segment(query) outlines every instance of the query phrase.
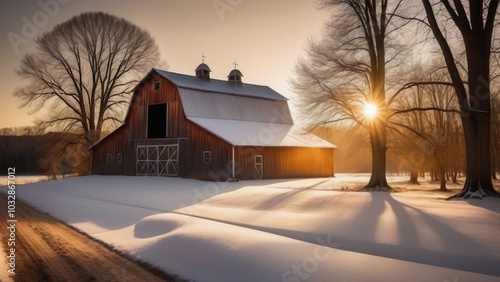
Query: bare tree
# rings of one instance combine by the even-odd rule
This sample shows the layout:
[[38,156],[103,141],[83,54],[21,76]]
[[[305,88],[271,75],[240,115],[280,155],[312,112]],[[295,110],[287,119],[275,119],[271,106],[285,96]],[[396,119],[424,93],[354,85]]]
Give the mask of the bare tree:
[[[439,68],[435,71],[429,71],[428,68],[424,74],[420,68],[420,74],[416,72],[414,82],[415,86],[407,90],[409,93],[396,100],[399,108],[404,109],[427,108],[434,108],[440,110],[430,111],[425,113],[421,111],[409,111],[401,110],[402,114],[398,115],[398,122],[408,125],[412,130],[402,131],[400,137],[406,141],[413,150],[407,157],[411,158],[410,163],[415,166],[421,165],[425,163],[431,170],[431,180],[439,179],[440,183],[440,190],[446,191],[446,181],[449,176],[447,173],[457,168],[456,164],[460,162],[456,156],[462,153],[459,142],[457,142],[458,107],[450,86],[446,82],[446,74]],[[417,82],[422,80],[422,85]]]
[[333,11],[333,19],[326,24],[325,33],[321,41],[316,42],[311,39],[308,50],[308,60],[300,60],[296,67],[297,78],[292,83],[294,88],[300,95],[300,106],[311,120],[317,125],[324,126],[338,122],[345,122],[356,127],[368,129],[371,145],[372,159],[371,178],[365,188],[390,188],[386,179],[387,128],[390,116],[390,110],[387,103],[387,91],[388,71],[393,75],[404,73],[400,66],[400,55],[405,49],[392,35],[409,22],[405,20],[399,23],[394,22],[399,18],[394,16],[401,8],[403,1],[375,0],[321,0],[320,8]]
[[106,126],[112,125],[114,120],[120,122],[120,115],[123,108],[129,101],[131,91],[138,81],[159,59],[159,53],[157,45],[149,33],[124,19],[100,12],[92,12],[80,14],[59,25],[36,40],[37,51],[24,56],[17,72],[19,76],[29,82],[26,86],[17,89],[14,94],[25,101],[24,106],[34,107],[34,113],[45,107],[50,109],[48,116],[43,118],[40,124],[46,127],[57,127],[63,131],[82,134],[85,146],[91,145],[101,138],[101,134]]
[[69,146],[65,139],[71,138],[70,133],[50,132],[40,137],[37,146],[38,164],[42,171],[51,179],[55,179],[71,174],[84,175],[88,173],[90,164],[90,160],[87,156],[88,152],[86,146],[82,143]]
[[12,127],[8,128],[1,128],[0,131],[0,136],[4,135],[6,136],[10,135],[11,136],[33,136],[42,135],[44,134],[44,130],[40,127],[35,125],[35,126]]
[[[407,126],[413,130],[392,130],[393,150],[396,155],[402,170],[410,171],[410,184],[420,184],[418,180],[418,173],[425,173],[425,168],[429,161],[429,143],[427,139],[420,137],[425,134],[423,120],[424,112],[420,111],[413,111],[401,114],[396,119],[397,123],[409,125]],[[398,101],[398,105],[403,108],[412,107],[421,108],[425,106],[425,96],[421,87],[414,87],[408,89],[409,94],[401,97]]]
[[[466,181],[461,192],[452,197],[459,198],[469,198],[500,197],[500,193],[494,189],[491,174],[491,130],[490,126],[491,122],[490,62],[493,33],[499,0],[481,0],[457,1],[440,0],[433,3],[429,0],[422,0],[427,17],[427,21],[441,49],[455,92],[460,108],[462,124],[466,142]],[[465,47],[466,67],[466,74],[463,75],[456,63],[459,59],[452,50],[451,43],[444,33],[446,25],[449,21],[457,28],[460,36],[460,43]],[[444,20],[439,16],[446,16]]]

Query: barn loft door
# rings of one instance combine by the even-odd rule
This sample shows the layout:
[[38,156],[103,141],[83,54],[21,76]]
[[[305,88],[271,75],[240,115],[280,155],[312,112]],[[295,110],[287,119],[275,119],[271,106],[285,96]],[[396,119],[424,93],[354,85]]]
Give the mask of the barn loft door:
[[263,177],[263,156],[261,155],[256,155],[255,158],[255,179],[262,179]]
[[162,176],[178,176],[178,144],[173,145],[157,145],[141,146],[137,146],[137,157],[136,174],[139,175]]

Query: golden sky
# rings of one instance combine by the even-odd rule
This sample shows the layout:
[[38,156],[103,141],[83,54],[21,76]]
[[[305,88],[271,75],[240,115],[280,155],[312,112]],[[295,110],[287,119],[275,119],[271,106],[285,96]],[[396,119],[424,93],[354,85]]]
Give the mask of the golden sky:
[[[29,108],[18,108],[22,101],[12,95],[13,90],[23,82],[16,77],[15,70],[19,65],[23,54],[34,50],[34,39],[75,15],[88,11],[103,11],[127,19],[149,31],[156,40],[160,48],[162,58],[169,66],[169,71],[194,75],[194,70],[201,61],[202,53],[206,56],[205,62],[211,67],[211,78],[225,79],[232,68],[235,59],[244,76],[244,82],[267,85],[289,98],[294,98],[288,82],[293,74],[293,67],[299,57],[304,55],[304,48],[309,37],[318,37],[327,15],[325,11],[317,11],[314,0],[155,0],[137,1],[109,0],[105,1],[93,0],[43,0],[35,1],[21,0],[19,1],[2,1],[0,12],[1,47],[0,84],[0,128],[32,125],[32,120],[38,115],[28,115]],[[14,34],[23,40],[14,42],[10,40]]]

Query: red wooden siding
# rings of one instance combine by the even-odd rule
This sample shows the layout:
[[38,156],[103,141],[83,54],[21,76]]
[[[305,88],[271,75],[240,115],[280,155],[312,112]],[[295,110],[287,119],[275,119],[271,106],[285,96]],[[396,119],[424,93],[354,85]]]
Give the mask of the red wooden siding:
[[[167,137],[172,138],[183,137],[187,137],[187,121],[185,118],[177,88],[174,84],[159,75],[154,73],[141,85],[143,86],[137,88],[136,93],[132,102],[130,112],[126,120],[127,126],[130,130],[128,138],[147,138],[147,111],[149,105],[163,103],[167,103],[168,125]],[[160,88],[158,92],[154,91],[153,86],[155,82],[160,82]]]
[[263,158],[263,179],[309,177],[330,177],[334,176],[334,169],[333,165],[334,157],[334,150],[330,148],[308,148],[286,147],[235,147],[235,164],[236,179],[256,179],[255,156],[260,154]]
[[[124,125],[93,147],[92,174],[119,174],[136,175],[137,149],[137,145],[146,145],[179,144],[179,138],[187,138],[188,134],[187,129],[187,120],[184,115],[177,87],[169,81],[153,72],[136,90],[130,105],[129,112]],[[147,114],[148,105],[161,103],[167,103],[167,113],[168,125],[167,138],[163,139],[147,139]],[[160,88],[158,92],[154,92],[154,82],[160,82]],[[111,163],[107,163],[107,155],[112,153],[113,159]],[[117,163],[117,154],[122,154],[122,163]],[[185,151],[187,148],[181,148]]]
[[[127,128],[126,126],[122,126],[115,131],[104,139],[92,149],[92,165],[91,170],[92,174],[123,174],[127,166],[127,160],[126,156],[128,151],[126,145],[126,138]],[[107,157],[108,153],[112,155],[112,159],[111,163],[107,163]],[[118,154],[122,154],[122,162],[120,163],[117,162],[118,158]]]
[[[231,177],[230,174],[231,158],[232,146],[199,126],[189,121],[189,138],[187,141],[186,139],[188,150],[180,153],[186,160],[181,167],[181,171],[184,171],[181,177],[217,181],[224,181]],[[203,151],[211,151],[211,163],[204,163],[203,158]]]

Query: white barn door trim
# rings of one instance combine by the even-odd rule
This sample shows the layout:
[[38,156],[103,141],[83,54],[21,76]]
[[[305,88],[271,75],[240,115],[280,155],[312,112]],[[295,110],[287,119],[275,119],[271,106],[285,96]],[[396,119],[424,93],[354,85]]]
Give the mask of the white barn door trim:
[[261,155],[256,155],[255,158],[255,179],[263,179],[263,156]]
[[178,176],[179,171],[178,158],[178,152],[179,144],[173,144],[171,145],[137,145],[137,154],[136,175],[162,176]]

